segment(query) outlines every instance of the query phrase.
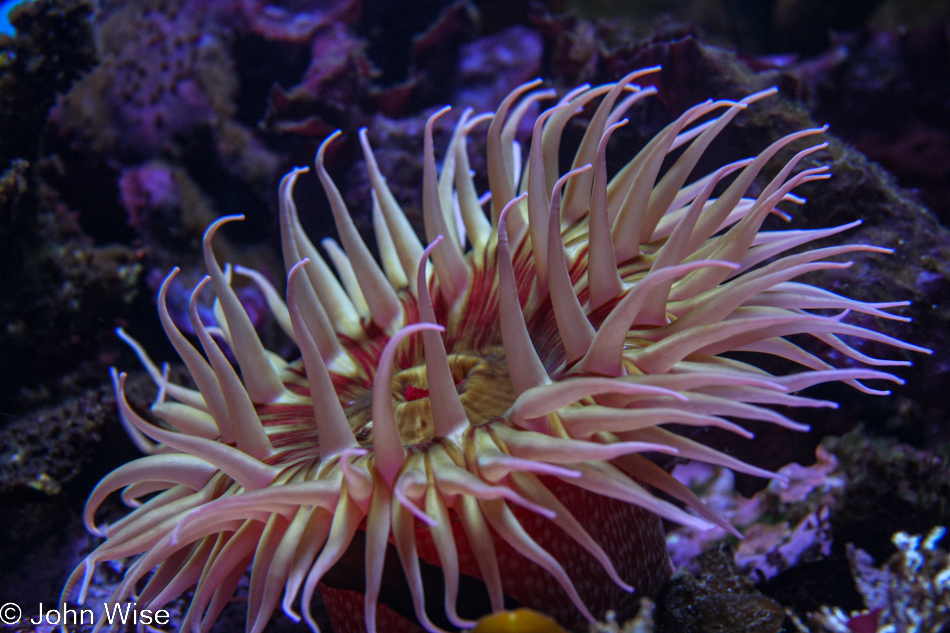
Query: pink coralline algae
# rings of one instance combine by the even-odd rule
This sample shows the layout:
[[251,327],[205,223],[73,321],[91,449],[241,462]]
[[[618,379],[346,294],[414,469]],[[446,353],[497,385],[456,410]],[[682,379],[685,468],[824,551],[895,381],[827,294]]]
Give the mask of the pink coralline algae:
[[149,224],[149,217],[154,211],[177,210],[183,202],[180,188],[175,181],[172,170],[160,165],[150,164],[144,166],[123,171],[119,181],[119,188],[122,202],[129,214],[128,222],[131,227],[144,228]]
[[332,23],[346,22],[359,14],[361,3],[357,0],[240,0],[241,13],[251,30],[267,38],[292,42],[307,42],[318,29]]
[[543,50],[541,38],[537,31],[521,26],[516,26],[490,36],[481,38],[464,46],[460,52],[460,60],[458,65],[459,87],[456,92],[457,101],[462,105],[472,107],[478,112],[494,109],[510,91],[520,84],[530,80],[540,72]]
[[274,83],[269,96],[269,104],[264,123],[268,129],[282,133],[292,133],[310,137],[323,137],[352,115],[353,110],[367,91],[372,70],[365,56],[365,42],[353,36],[343,25],[335,24],[322,30],[313,37],[311,44],[311,63],[299,84],[288,90]]
[[202,226],[216,218],[212,208],[184,169],[158,160],[135,167],[123,169],[118,179],[119,199],[127,215],[126,223],[133,228],[141,239],[144,247],[155,250],[164,247],[176,250],[188,250],[193,248]]
[[229,66],[228,53],[220,38],[208,30],[197,16],[183,9],[174,15],[151,10],[118,12],[104,19],[102,27],[102,63],[58,102],[51,113],[51,120],[61,133],[79,144],[126,161],[148,158],[171,146],[176,136],[194,133],[199,126],[210,125],[233,114],[232,95],[237,88],[236,78],[226,70]]
[[[743,498],[734,491],[734,474],[728,469],[695,462],[677,467],[674,474],[679,480],[700,492],[699,496],[708,507],[743,532],[744,538],[736,546],[735,560],[741,570],[759,581],[769,579],[797,564],[818,559],[830,553],[832,542],[830,509],[844,493],[846,483],[835,456],[820,446],[817,450],[817,464],[807,467],[792,463],[780,470],[781,479],[772,480],[767,487],[750,499]],[[667,540],[674,565],[689,567],[694,558],[728,536],[725,530],[718,527],[702,532],[680,527],[669,534]]]

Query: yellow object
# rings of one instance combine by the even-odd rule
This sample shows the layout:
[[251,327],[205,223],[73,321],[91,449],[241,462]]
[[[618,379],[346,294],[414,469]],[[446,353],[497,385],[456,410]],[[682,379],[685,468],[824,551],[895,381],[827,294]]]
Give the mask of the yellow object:
[[525,607],[510,611],[500,611],[481,618],[470,633],[567,633],[553,618]]

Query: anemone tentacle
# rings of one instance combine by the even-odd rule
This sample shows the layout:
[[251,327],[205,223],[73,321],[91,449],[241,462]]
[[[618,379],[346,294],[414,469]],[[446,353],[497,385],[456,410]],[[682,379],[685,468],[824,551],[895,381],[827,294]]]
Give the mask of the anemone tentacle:
[[[514,89],[494,114],[461,113],[439,171],[431,135],[437,111],[425,125],[422,194],[427,246],[414,234],[373,155],[365,128],[358,135],[369,173],[379,264],[364,243],[323,161],[333,133],[320,146],[314,162],[342,241],[323,243],[337,277],[301,228],[293,187],[306,168],[295,168],[279,183],[280,236],[287,275],[286,303],[261,273],[237,266],[232,271],[259,285],[277,322],[300,349],[300,359],[287,362],[264,348],[231,286],[231,268],[217,263],[212,243],[216,230],[241,216],[222,217],[208,228],[202,244],[208,275],[195,287],[189,309],[202,352],[177,329],[165,305],[174,269],[158,291],[159,318],[198,390],[171,384],[138,343],[120,330],[160,389],[152,410],[169,428],[150,423],[127,402],[123,374],[113,374],[122,421],[147,456],[117,469],[96,486],[83,513],[86,527],[107,538],[71,575],[62,596],[85,598],[96,564],[136,555],[110,600],[154,609],[193,589],[182,630],[207,631],[250,568],[246,630],[260,633],[276,608],[319,632],[310,602],[318,589],[341,630],[381,631],[407,615],[427,632],[474,626],[460,586],[473,579],[484,587],[485,609],[502,609],[506,595],[570,624],[633,608],[628,593],[651,595],[669,574],[659,517],[701,529],[717,525],[736,532],[645,455],[664,452],[764,477],[778,476],[663,428],[667,424],[714,426],[751,438],[738,420],[757,420],[795,430],[808,429],[770,407],[835,407],[797,392],[834,380],[877,394],[861,380],[901,380],[877,368],[907,363],[865,355],[854,342],[864,340],[915,352],[928,350],[846,322],[849,313],[904,320],[886,310],[907,304],[860,302],[795,280],[805,273],[848,266],[828,259],[853,252],[889,253],[889,248],[857,244],[786,253],[855,225],[805,231],[763,231],[767,216],[788,217],[778,204],[805,202],[792,192],[803,183],[829,177],[826,166],[795,170],[822,142],[797,151],[755,197],[745,197],[765,165],[783,148],[825,131],[825,127],[787,134],[755,156],[694,177],[694,167],[725,126],[776,90],[758,92],[738,101],[704,101],[676,118],[609,179],[605,155],[628,110],[658,90],[632,83],[656,71],[648,67],[606,86],[576,88],[538,115],[525,167],[514,133],[534,104],[556,97],[537,80]],[[569,171],[558,170],[561,135],[570,119],[600,98]],[[487,147],[489,195],[478,196],[466,139],[488,120]],[[411,612],[395,613],[384,592],[386,553],[396,556],[405,576]],[[784,337],[806,333],[852,361],[846,368],[833,366]],[[132,512],[110,526],[95,525],[96,509],[118,489]],[[787,361],[786,374],[774,374],[724,355],[737,350]],[[197,315],[197,297],[211,283],[218,327],[207,327]],[[331,578],[338,565],[359,579],[362,609],[346,609],[356,595]],[[432,583],[438,583],[444,604],[426,604]],[[353,549],[363,558],[352,570]]]

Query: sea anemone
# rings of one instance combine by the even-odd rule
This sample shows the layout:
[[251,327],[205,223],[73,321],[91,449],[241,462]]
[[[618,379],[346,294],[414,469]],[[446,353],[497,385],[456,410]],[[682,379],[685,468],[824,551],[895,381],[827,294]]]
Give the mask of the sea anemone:
[[[884,309],[906,304],[860,302],[793,280],[804,273],[848,267],[827,258],[858,251],[890,252],[860,243],[784,253],[857,224],[819,230],[761,231],[762,222],[782,203],[803,203],[792,189],[830,176],[823,165],[793,173],[800,160],[826,146],[817,144],[797,152],[754,197],[743,197],[768,162],[784,147],[825,130],[807,129],[783,137],[758,154],[687,182],[706,148],[731,120],[774,89],[733,101],[707,101],[685,111],[608,180],[605,156],[611,134],[626,123],[623,112],[657,90],[632,83],[657,69],[648,67],[609,85],[574,89],[537,117],[525,166],[514,138],[524,116],[555,93],[535,81],[515,89],[492,116],[461,113],[438,172],[433,146],[433,124],[448,108],[433,114],[425,126],[422,193],[426,248],[416,236],[373,157],[365,128],[359,134],[372,187],[372,213],[380,264],[365,245],[323,163],[337,132],[321,143],[315,167],[330,203],[342,246],[325,240],[335,276],[301,228],[292,192],[303,167],[286,174],[279,187],[281,241],[287,276],[286,304],[260,273],[218,265],[211,244],[217,230],[240,216],[223,217],[209,227],[202,242],[208,274],[191,294],[190,314],[203,354],[175,327],[165,304],[174,269],[157,294],[160,321],[198,389],[172,384],[137,343],[122,332],[160,388],[152,412],[168,425],[151,424],[130,406],[124,394],[125,374],[112,373],[122,420],[146,456],[114,470],[92,492],[83,517],[89,530],[107,539],[72,573],[63,594],[84,599],[97,563],[136,556],[110,598],[153,610],[194,589],[181,629],[208,631],[250,567],[246,629],[260,633],[276,608],[318,630],[309,605],[319,587],[337,632],[391,630],[408,615],[427,631],[474,626],[470,618],[517,603],[547,612],[569,626],[636,603],[627,595],[652,595],[670,573],[660,518],[699,528],[725,524],[644,453],[668,453],[770,478],[774,475],[669,430],[664,425],[717,427],[751,437],[734,419],[760,420],[796,430],[806,428],[769,407],[834,407],[795,393],[818,383],[837,380],[875,394],[861,379],[899,380],[890,374],[859,366],[836,368],[784,337],[808,333],[859,365],[905,365],[869,357],[840,337],[873,341],[909,350],[927,351],[844,321],[850,311],[899,320]],[[230,284],[233,273],[259,284],[279,325],[300,349],[300,358],[289,362],[264,348]],[[558,164],[561,136],[569,120],[599,98],[570,170],[561,175]],[[479,197],[469,162],[466,137],[487,122],[488,195]],[[103,499],[118,489],[132,512],[109,526],[96,526],[94,516]],[[216,294],[217,327],[207,327],[198,316],[198,298],[210,282]],[[730,354],[781,359],[794,369],[776,376]],[[408,608],[389,596],[392,572],[407,589]]]

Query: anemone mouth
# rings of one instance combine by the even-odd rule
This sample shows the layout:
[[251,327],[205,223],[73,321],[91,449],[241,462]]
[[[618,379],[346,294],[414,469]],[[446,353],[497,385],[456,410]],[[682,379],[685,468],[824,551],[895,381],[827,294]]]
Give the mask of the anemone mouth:
[[[516,400],[516,394],[513,387],[503,347],[491,346],[479,352],[460,352],[447,355],[448,369],[464,411],[468,426],[479,426],[502,416]],[[424,362],[393,373],[391,393],[396,423],[402,443],[406,447],[423,445],[437,437],[435,427],[426,366]],[[368,388],[355,394],[344,410],[360,446],[366,448],[373,447],[372,392]]]
[[480,355],[453,354],[449,356],[450,364],[453,357],[458,357],[457,361],[461,368],[468,367],[465,381],[460,385],[459,396],[471,426],[479,426],[502,416],[516,400],[516,396],[503,348],[499,346],[487,349]]

